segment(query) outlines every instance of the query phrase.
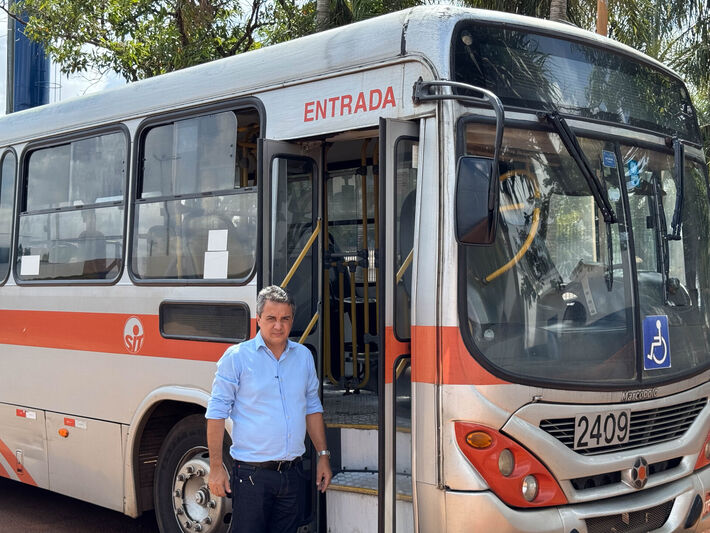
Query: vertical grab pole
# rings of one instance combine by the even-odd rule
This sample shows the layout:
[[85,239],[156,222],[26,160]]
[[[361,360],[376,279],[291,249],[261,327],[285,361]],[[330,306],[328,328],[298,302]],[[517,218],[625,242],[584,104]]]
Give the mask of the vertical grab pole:
[[[350,305],[351,311],[351,332],[352,348],[353,374],[354,382],[357,382],[358,378],[357,365],[358,360],[357,331],[356,303],[355,284],[355,276],[357,265],[355,262],[354,265],[350,270],[350,283],[351,301]],[[358,381],[358,387],[360,385]]]
[[328,254],[329,250],[328,210],[327,193],[327,183],[325,183],[325,192],[323,196],[324,200],[323,215],[324,223],[323,227],[324,235],[324,254],[327,258],[327,263],[324,270],[324,284],[323,291],[324,297],[323,302],[324,314],[323,318],[324,340],[323,349],[324,347],[324,372],[326,376],[333,384],[338,384],[334,378],[332,372],[331,352],[330,293],[331,259]]
[[[366,340],[369,334],[369,255],[367,253],[364,267],[363,300],[363,332],[365,360],[364,377],[358,387],[364,387],[368,382],[370,378],[370,351],[369,342]],[[363,233],[362,246],[364,251],[368,252],[368,215],[367,192],[367,148],[371,139],[366,139],[363,143],[361,152],[362,198],[362,215]]]
[[342,265],[338,265],[338,275],[339,297],[338,307],[339,315],[339,325],[340,357],[340,380],[344,382],[345,367],[344,336],[344,282],[343,269]]

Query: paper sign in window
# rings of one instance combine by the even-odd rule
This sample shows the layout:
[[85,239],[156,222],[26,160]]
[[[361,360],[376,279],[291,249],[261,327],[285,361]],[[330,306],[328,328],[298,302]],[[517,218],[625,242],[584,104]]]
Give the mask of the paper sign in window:
[[223,251],[227,250],[227,246],[228,232],[225,228],[221,230],[210,230],[208,233],[208,251],[212,252],[215,251]]
[[22,256],[21,259],[20,276],[34,276],[39,275],[40,265],[40,255],[28,255],[26,256]]
[[204,261],[204,279],[226,279],[228,271],[228,259],[229,255],[228,251],[210,251],[205,252]]

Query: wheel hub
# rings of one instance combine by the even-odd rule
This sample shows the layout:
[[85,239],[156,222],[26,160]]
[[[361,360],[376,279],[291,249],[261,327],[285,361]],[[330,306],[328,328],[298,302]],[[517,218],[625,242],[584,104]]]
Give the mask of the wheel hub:
[[225,522],[225,517],[230,510],[224,498],[211,496],[208,485],[208,480],[210,469],[208,452],[203,448],[191,450],[184,456],[175,473],[173,484],[173,507],[177,521],[183,532],[211,533],[219,530]]

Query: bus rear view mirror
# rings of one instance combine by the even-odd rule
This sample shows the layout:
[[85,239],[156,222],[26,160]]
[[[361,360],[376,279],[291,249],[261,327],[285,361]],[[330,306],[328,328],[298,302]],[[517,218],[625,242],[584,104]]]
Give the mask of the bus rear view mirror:
[[493,243],[496,233],[498,214],[498,174],[493,158],[465,156],[459,159],[457,167],[456,200],[456,235],[459,243],[471,245],[489,245]]

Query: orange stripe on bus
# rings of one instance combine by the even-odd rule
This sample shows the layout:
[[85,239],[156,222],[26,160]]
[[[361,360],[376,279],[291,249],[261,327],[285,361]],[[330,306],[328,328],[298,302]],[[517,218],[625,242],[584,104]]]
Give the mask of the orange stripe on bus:
[[3,466],[0,463],[0,477],[4,477],[10,479],[12,479]]
[[[437,326],[412,326],[412,381],[426,383],[486,385],[507,383],[488,372],[476,361],[465,346],[458,327],[444,327],[438,328],[439,335],[437,339]],[[437,380],[437,359],[436,354],[441,352],[441,377]]]
[[[11,466],[15,464],[16,460],[11,451],[4,442],[0,439],[0,453]],[[31,475],[27,471],[24,467],[20,470],[14,470],[20,481],[30,485],[37,486],[36,482],[34,480]]]
[[[161,336],[159,328],[159,317],[155,315],[141,315],[48,311],[0,310],[0,321],[3,325],[0,335],[0,343],[4,344],[133,355],[207,361],[217,361],[230,344],[224,343],[166,339]],[[124,326],[131,317],[137,317],[143,325],[143,337],[138,350],[134,353],[130,350],[124,337]],[[256,325],[253,319],[249,329],[254,332]]]

